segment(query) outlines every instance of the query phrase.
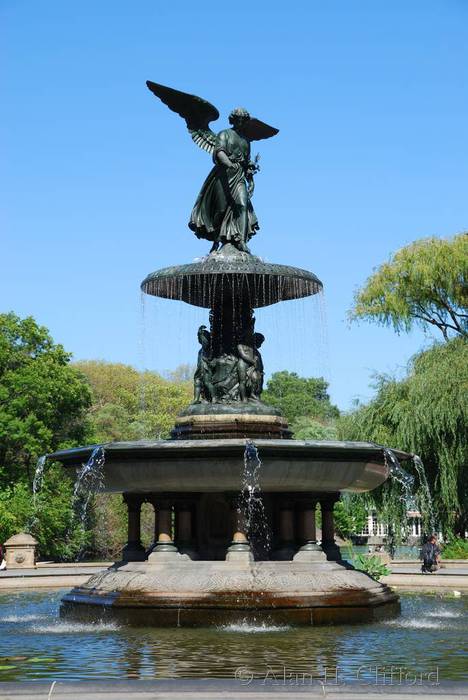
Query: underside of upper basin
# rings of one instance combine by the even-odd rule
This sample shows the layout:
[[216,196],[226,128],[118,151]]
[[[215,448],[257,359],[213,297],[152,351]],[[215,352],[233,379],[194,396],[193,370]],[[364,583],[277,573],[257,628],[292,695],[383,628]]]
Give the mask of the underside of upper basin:
[[[105,475],[105,490],[109,492],[213,492],[240,491],[243,464],[245,440],[239,439],[212,440],[168,440],[110,443],[104,446],[106,457],[104,469]],[[262,464],[260,485],[265,492],[333,492],[340,491],[365,492],[376,488],[388,478],[389,472],[383,448],[369,443],[350,442],[279,440],[256,440]],[[77,467],[87,460],[95,446],[60,451],[49,456],[67,467]],[[404,461],[411,456],[396,450],[397,456]]]

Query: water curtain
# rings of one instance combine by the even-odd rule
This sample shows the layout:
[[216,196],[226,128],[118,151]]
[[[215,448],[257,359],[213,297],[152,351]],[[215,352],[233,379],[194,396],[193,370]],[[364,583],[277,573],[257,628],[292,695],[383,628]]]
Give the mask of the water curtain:
[[264,504],[260,485],[261,461],[256,445],[251,440],[247,440],[244,452],[244,464],[242,478],[240,506],[245,516],[247,535],[256,559],[265,558],[271,546],[271,535],[268,527]]

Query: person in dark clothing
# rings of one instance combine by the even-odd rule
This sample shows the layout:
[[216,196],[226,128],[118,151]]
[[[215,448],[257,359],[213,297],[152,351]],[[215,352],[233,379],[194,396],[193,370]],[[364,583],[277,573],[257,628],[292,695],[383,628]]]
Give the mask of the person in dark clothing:
[[421,557],[423,561],[421,569],[421,573],[432,573],[438,570],[440,559],[440,549],[437,543],[436,535],[431,535],[423,546],[421,552]]

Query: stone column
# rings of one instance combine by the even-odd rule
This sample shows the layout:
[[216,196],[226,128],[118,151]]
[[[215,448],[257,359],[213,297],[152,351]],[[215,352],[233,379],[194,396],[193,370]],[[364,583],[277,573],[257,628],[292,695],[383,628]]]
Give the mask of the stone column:
[[128,531],[127,542],[122,551],[122,559],[125,561],[143,561],[146,557],[144,548],[141,543],[140,522],[141,508],[144,498],[142,495],[125,493],[122,497],[127,506],[128,516]]
[[321,546],[326,555],[328,560],[339,561],[341,560],[341,556],[339,548],[336,544],[334,537],[334,520],[333,511],[335,502],[339,499],[339,495],[333,495],[319,500],[320,501],[322,516],[322,537]]
[[156,545],[157,545],[159,529],[158,520],[158,513],[157,502],[152,498],[148,498],[149,502],[152,504],[154,511],[154,531],[153,538],[152,542],[146,552],[147,556],[151,553]]
[[294,503],[290,498],[280,500],[277,512],[277,536],[278,546],[273,553],[272,559],[283,560],[291,560],[296,552],[295,541],[294,510]]
[[247,526],[244,512],[242,510],[238,495],[230,498],[231,514],[231,521],[233,536],[231,544],[227,550],[226,561],[232,561],[241,564],[248,564],[253,561],[253,557],[247,535]]
[[297,528],[299,540],[302,544],[299,550],[294,556],[294,560],[301,561],[320,561],[326,559],[321,547],[317,544],[316,535],[316,499],[311,499],[298,502],[296,506]]
[[163,499],[155,501],[158,513],[157,523],[158,529],[158,535],[156,544],[148,558],[148,563],[162,563],[167,561],[171,561],[180,556],[177,548],[174,544],[172,537],[172,504],[169,500]]
[[192,559],[197,559],[199,558],[194,546],[193,519],[193,515],[194,505],[192,501],[188,500],[178,500],[175,505],[175,515],[176,529],[175,538],[178,550],[181,553],[187,554]]

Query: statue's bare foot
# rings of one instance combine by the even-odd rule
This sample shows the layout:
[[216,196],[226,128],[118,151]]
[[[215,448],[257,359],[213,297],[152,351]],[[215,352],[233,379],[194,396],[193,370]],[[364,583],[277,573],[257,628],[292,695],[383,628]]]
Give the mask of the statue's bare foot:
[[212,246],[210,250],[210,254],[217,251],[219,246],[219,242],[217,241],[215,241]]

